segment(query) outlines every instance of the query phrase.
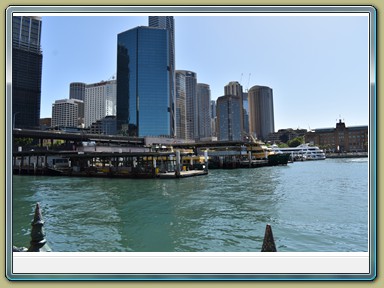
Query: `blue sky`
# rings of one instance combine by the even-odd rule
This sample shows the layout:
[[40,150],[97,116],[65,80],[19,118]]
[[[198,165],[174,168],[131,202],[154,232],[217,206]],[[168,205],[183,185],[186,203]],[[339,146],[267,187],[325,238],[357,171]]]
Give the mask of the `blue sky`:
[[[197,73],[198,82],[209,84],[213,101],[224,94],[224,86],[232,81],[240,81],[244,89],[250,88],[255,85],[264,85],[273,88],[274,100],[275,130],[286,128],[297,128],[308,129],[334,127],[339,118],[344,119],[347,126],[368,125],[369,119],[369,42],[368,17],[353,16],[284,16],[278,16],[175,16],[176,62],[176,69],[193,71]],[[51,117],[51,107],[55,100],[69,98],[69,83],[74,82],[93,83],[110,79],[116,72],[117,34],[135,27],[148,25],[148,16],[45,16],[43,20],[42,36],[43,64],[41,117]]]

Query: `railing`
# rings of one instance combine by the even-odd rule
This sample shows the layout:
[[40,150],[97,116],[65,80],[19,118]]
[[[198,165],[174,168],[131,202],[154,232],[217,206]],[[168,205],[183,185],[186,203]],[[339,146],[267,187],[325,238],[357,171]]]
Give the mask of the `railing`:
[[43,227],[44,223],[41,212],[39,203],[37,203],[35,209],[34,218],[31,224],[32,226],[31,235],[31,239],[29,248],[23,247],[19,247],[13,246],[12,252],[50,252],[52,251],[48,244],[47,245],[47,241],[45,237],[45,233]]

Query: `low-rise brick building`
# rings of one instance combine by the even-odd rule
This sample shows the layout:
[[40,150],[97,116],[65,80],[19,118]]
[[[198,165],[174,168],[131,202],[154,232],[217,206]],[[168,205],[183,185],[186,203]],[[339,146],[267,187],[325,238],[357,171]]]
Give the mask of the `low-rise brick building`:
[[368,152],[368,126],[356,126],[346,127],[345,123],[340,120],[336,125],[336,128],[329,128],[315,129],[306,133],[305,136],[305,142],[310,143],[323,149],[330,152]]

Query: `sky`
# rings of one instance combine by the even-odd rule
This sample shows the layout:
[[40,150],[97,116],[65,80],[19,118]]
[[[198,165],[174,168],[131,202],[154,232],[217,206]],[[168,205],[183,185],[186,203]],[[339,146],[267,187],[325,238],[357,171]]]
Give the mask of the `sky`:
[[[246,91],[257,84],[273,88],[275,131],[287,128],[313,129],[334,127],[340,118],[348,126],[369,125],[369,24],[367,16],[323,15],[291,16],[284,14],[262,16],[254,14],[250,16],[199,16],[195,15],[185,16],[175,15],[175,38],[176,70],[189,70],[197,73],[197,82],[210,84],[212,101],[224,94],[224,86],[233,81],[238,81]],[[69,98],[69,86],[71,82],[83,82],[89,84],[111,79],[116,76],[117,48],[117,34],[136,27],[148,25],[148,16],[42,16],[42,26],[43,73],[42,77],[41,118],[51,117],[52,104],[56,100]]]

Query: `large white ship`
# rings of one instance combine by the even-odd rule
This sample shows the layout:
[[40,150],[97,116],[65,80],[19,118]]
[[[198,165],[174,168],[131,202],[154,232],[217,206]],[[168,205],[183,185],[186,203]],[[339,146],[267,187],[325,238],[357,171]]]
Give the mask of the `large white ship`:
[[292,162],[293,161],[314,160],[322,160],[326,159],[326,157],[324,151],[320,149],[316,146],[311,146],[308,144],[302,144],[296,147],[279,148],[275,143],[273,146],[272,144],[271,150],[275,152],[275,153],[279,153],[290,154]]

